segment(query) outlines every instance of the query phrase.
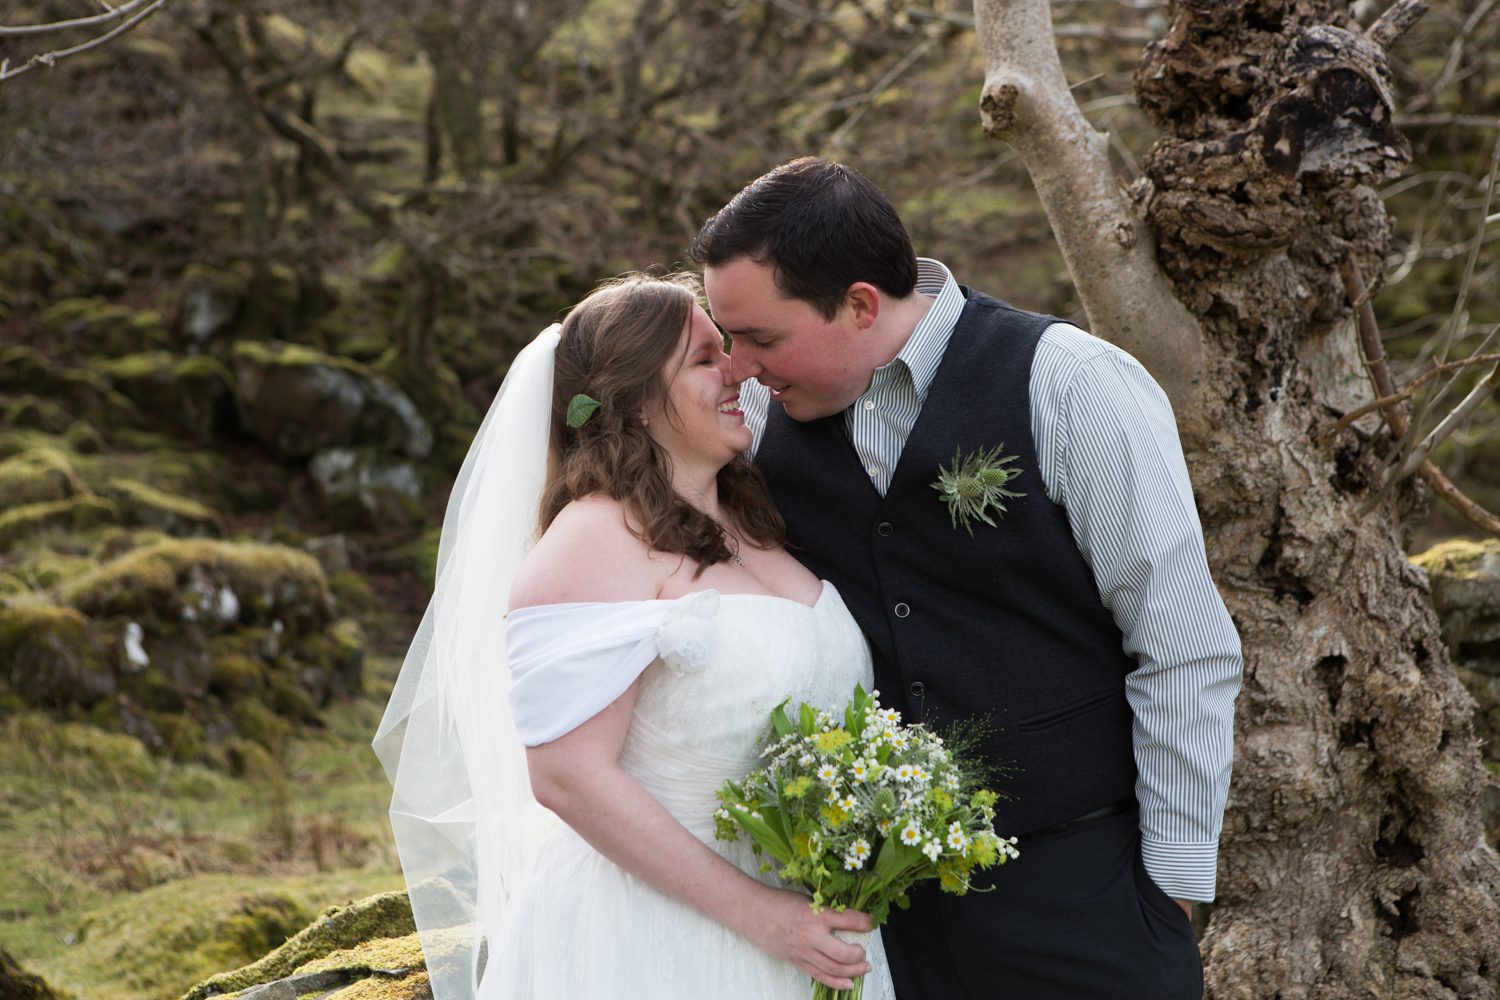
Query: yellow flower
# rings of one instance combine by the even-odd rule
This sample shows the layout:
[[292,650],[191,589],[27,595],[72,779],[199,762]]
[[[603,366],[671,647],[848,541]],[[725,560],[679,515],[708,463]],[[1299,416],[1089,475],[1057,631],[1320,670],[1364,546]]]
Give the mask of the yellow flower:
[[812,787],[812,779],[806,776],[799,776],[786,783],[783,789],[783,795],[788,798],[799,798],[806,794]]
[[828,731],[819,733],[814,736],[813,740],[818,749],[825,753],[833,753],[852,742],[854,737],[843,728],[836,728]]
[[823,818],[829,827],[836,829],[846,822],[850,814],[846,811],[835,806],[825,806],[820,809],[820,814]]

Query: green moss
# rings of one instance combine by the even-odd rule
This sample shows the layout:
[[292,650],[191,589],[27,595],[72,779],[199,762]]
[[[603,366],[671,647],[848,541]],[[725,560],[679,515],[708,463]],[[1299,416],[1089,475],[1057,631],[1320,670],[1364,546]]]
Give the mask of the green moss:
[[43,329],[75,345],[85,354],[115,357],[165,347],[170,340],[157,312],[151,311],[138,312],[95,298],[63,299],[44,311],[41,318]]
[[177,536],[219,535],[222,530],[222,519],[218,513],[205,505],[193,500],[171,494],[135,480],[122,478],[111,480],[105,490],[116,502],[122,518],[127,523],[152,527]]
[[1493,540],[1475,540],[1463,538],[1455,538],[1440,543],[1423,552],[1411,557],[1411,561],[1431,574],[1439,573],[1469,578],[1473,577],[1481,560],[1488,554],[1500,552],[1500,544]]
[[105,447],[105,441],[97,429],[87,421],[79,420],[71,422],[65,429],[64,438],[69,448],[78,455],[89,455],[101,453]]
[[27,971],[4,950],[0,948],[0,995],[9,1000],[61,1000],[58,994],[42,978]]
[[41,604],[26,604],[0,609],[0,671],[10,688],[38,708],[92,704],[114,694],[116,681],[90,620],[72,608]]
[[416,932],[405,892],[388,892],[364,899],[348,907],[333,907],[323,912],[315,922],[298,933],[278,948],[251,965],[207,979],[186,993],[181,1000],[203,1000],[223,993],[237,991],[288,976],[307,963],[381,938],[403,938]]
[[235,361],[245,361],[261,367],[289,366],[293,367],[312,366],[335,368],[351,372],[367,379],[371,377],[370,370],[363,365],[298,344],[279,342],[251,341],[242,340],[235,343],[231,353]]
[[66,409],[51,400],[28,394],[4,405],[0,423],[8,427],[29,428],[56,433],[67,429],[74,420]]
[[382,603],[364,577],[354,570],[344,570],[329,576],[328,582],[336,607],[343,612],[355,616],[364,616],[382,607]]
[[229,711],[231,721],[237,733],[264,748],[274,759],[279,760],[283,757],[292,730],[290,724],[261,702],[247,698],[236,702]]
[[329,876],[284,878],[202,875],[165,883],[137,892],[117,895],[91,908],[80,920],[82,939],[53,959],[33,958],[29,964],[52,981],[89,999],[177,997],[193,983],[220,970],[249,962],[282,945],[331,901],[356,898],[392,881],[388,874],[345,873]]
[[78,496],[52,502],[28,504],[0,512],[0,552],[6,551],[22,540],[35,540],[40,533],[60,529],[85,530],[114,521],[118,514],[112,504],[92,496]]
[[212,585],[228,587],[239,599],[242,618],[265,620],[277,618],[306,627],[322,623],[326,616],[330,597],[321,568],[311,555],[282,546],[205,540],[171,540],[132,550],[87,576],[70,582],[59,591],[65,602],[90,614],[127,614],[160,611],[177,619],[189,601],[178,589],[193,569]]
[[43,392],[54,383],[51,366],[40,352],[20,345],[0,349],[0,389],[15,391],[29,391]]
[[268,676],[266,664],[256,656],[248,655],[236,649],[224,649],[221,641],[219,648],[210,647],[211,672],[209,681],[210,691],[225,699],[235,700],[266,689]]
[[33,447],[0,462],[0,509],[38,502],[59,500],[88,491],[67,455],[58,449],[47,447]]

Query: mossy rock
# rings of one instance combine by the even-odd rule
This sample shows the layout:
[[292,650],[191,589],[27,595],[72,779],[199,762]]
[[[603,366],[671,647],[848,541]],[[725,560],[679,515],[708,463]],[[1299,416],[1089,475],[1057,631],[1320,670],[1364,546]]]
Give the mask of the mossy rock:
[[63,1000],[62,996],[50,987],[42,977],[29,973],[6,951],[0,948],[0,996],[10,1000]]
[[83,355],[114,357],[161,349],[169,346],[170,339],[156,311],[136,311],[95,298],[60,300],[42,313],[41,322],[45,330]]
[[43,300],[58,284],[65,273],[56,256],[37,246],[22,242],[0,253],[0,283],[4,283],[23,304]]
[[305,553],[284,546],[207,540],[170,540],[132,550],[89,575],[70,582],[59,590],[63,601],[88,614],[150,617],[175,622],[210,615],[224,616],[218,609],[233,605],[233,621],[265,622],[282,621],[297,634],[320,628],[330,617],[331,603],[326,581],[318,562]]
[[182,275],[173,323],[178,336],[194,348],[207,349],[211,342],[231,333],[243,313],[248,295],[246,275],[239,270],[219,270],[196,264],[188,267]]
[[51,365],[41,353],[30,348],[18,346],[0,349],[0,390],[45,392],[53,385],[54,374]]
[[394,460],[385,450],[373,447],[351,448],[338,447],[320,452],[308,465],[308,473],[318,488],[329,523],[343,531],[364,529],[382,534],[408,534],[412,528],[428,520],[421,500],[423,494],[421,474],[414,462]]
[[62,500],[89,491],[67,455],[56,448],[33,447],[0,461],[0,509],[41,502]]
[[74,423],[73,416],[55,401],[29,394],[7,402],[0,401],[0,412],[4,412],[0,423],[7,427],[39,430],[50,433],[61,433]]
[[28,504],[0,511],[0,552],[8,551],[22,540],[33,540],[45,532],[61,530],[79,531],[114,522],[118,515],[112,504],[90,495],[84,495],[56,501]]
[[305,458],[329,448],[353,446],[361,443],[418,458],[426,456],[433,447],[433,432],[410,398],[389,380],[363,366],[298,345],[241,341],[234,345],[232,359],[242,426],[285,458]]
[[[228,993],[236,993],[258,985],[286,978],[309,964],[378,941],[408,938],[416,933],[406,892],[387,892],[365,899],[346,907],[330,907],[311,924],[256,962],[233,971],[214,976],[200,983],[184,995],[182,1000],[202,1000]],[[410,957],[410,949],[405,949],[401,953]]]
[[141,412],[148,415],[177,435],[199,444],[207,443],[234,423],[234,411],[230,372],[219,361],[207,356],[182,356],[163,351],[152,351],[123,356],[98,364],[97,371]]
[[112,480],[106,489],[107,495],[113,499],[124,523],[152,528],[177,537],[195,537],[216,536],[222,533],[222,519],[216,511],[194,500],[176,496],[134,480],[121,478]]
[[71,705],[88,706],[112,696],[117,688],[117,677],[106,661],[103,645],[90,620],[73,608],[50,605],[23,605],[0,609],[0,673],[9,688],[33,706],[54,709]]
[[1444,639],[1458,659],[1473,661],[1474,668],[1486,673],[1500,674],[1500,539],[1471,540],[1451,538],[1412,558],[1413,563],[1425,570],[1429,577],[1434,607],[1439,617]]

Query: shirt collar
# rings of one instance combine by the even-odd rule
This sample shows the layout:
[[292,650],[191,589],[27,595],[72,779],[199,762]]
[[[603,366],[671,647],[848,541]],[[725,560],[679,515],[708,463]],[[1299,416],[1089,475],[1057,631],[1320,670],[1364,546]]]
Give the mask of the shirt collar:
[[925,403],[926,397],[965,302],[963,294],[949,269],[938,260],[918,257],[916,292],[934,297],[934,302],[891,364],[902,362],[910,374],[919,401]]

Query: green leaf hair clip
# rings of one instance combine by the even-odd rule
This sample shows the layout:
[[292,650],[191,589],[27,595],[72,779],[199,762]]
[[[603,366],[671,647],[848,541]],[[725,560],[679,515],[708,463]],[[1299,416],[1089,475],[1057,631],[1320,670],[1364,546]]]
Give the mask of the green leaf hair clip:
[[566,423],[570,428],[578,429],[585,425],[588,421],[601,406],[600,402],[581,392],[570,399],[567,410]]

